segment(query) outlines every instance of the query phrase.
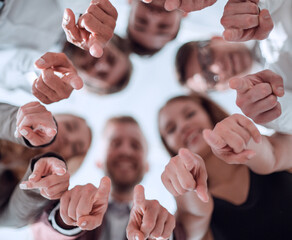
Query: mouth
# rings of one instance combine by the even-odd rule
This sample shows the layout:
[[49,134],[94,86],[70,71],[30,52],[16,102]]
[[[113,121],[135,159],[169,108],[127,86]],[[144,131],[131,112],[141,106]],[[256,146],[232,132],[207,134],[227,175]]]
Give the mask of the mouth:
[[183,140],[184,146],[188,147],[188,148],[198,141],[198,140],[201,135],[202,131],[201,129],[198,129],[194,130],[190,130],[183,136]]
[[114,164],[115,168],[119,170],[124,172],[125,171],[131,170],[133,171],[137,169],[137,165],[135,160],[128,157],[119,157],[121,158],[117,158],[115,162],[114,160]]

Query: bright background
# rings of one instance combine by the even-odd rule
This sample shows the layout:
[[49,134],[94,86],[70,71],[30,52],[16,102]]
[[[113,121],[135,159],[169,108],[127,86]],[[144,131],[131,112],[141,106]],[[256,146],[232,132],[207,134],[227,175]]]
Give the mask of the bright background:
[[[158,199],[163,206],[167,208],[170,212],[174,213],[176,209],[175,202],[173,198],[166,190],[161,183],[160,176],[169,159],[159,137],[157,123],[157,113],[161,106],[171,97],[184,93],[184,91],[178,84],[175,77],[174,58],[178,47],[187,41],[199,39],[206,39],[214,35],[221,35],[223,30],[220,24],[220,20],[226,0],[220,0],[213,6],[198,12],[190,13],[183,21],[180,32],[177,38],[152,58],[142,58],[133,54],[131,57],[134,67],[132,78],[127,88],[123,91],[113,95],[100,97],[82,90],[74,92],[69,99],[47,106],[48,109],[54,113],[72,113],[84,117],[92,128],[93,132],[93,141],[90,149],[83,164],[79,170],[71,179],[70,187],[80,184],[92,183],[98,186],[99,181],[103,174],[95,165],[96,160],[100,157],[99,150],[100,137],[105,121],[110,117],[118,115],[131,115],[137,119],[141,126],[149,143],[149,154],[148,159],[150,163],[150,171],[145,177],[142,183],[146,191],[146,198],[151,199]],[[8,91],[4,89],[0,89],[0,101],[8,102],[17,105],[23,105],[28,102],[36,100],[32,95],[19,89],[14,91]],[[115,0],[111,1],[118,11],[119,15],[116,32],[124,37],[128,19],[129,6],[126,0]],[[230,90],[224,92],[211,94],[211,97],[231,113],[240,112],[235,103],[235,93]],[[0,235],[1,240],[20,239],[30,239],[30,231],[26,226],[25,228],[14,230],[6,228],[0,228]]]

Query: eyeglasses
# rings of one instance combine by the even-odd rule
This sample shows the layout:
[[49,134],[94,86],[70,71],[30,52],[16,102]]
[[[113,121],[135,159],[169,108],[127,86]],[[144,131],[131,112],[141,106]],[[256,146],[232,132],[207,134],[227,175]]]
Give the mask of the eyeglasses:
[[214,54],[212,50],[209,45],[210,41],[209,40],[207,41],[201,41],[197,43],[198,49],[198,61],[202,70],[202,74],[204,78],[205,79],[209,89],[211,90],[216,85],[219,80],[219,76],[211,71],[210,72],[210,67],[214,62]]

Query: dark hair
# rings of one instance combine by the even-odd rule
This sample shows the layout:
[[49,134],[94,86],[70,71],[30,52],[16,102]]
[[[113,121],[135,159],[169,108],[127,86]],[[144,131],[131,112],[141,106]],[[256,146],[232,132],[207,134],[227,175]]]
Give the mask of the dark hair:
[[[100,95],[104,95],[109,94],[116,93],[124,89],[128,84],[130,80],[132,74],[133,68],[133,66],[130,60],[129,55],[130,52],[127,41],[124,39],[115,34],[111,40],[109,41],[128,57],[129,65],[128,69],[115,85],[107,89],[99,88],[98,89],[95,85],[94,87],[87,82],[85,81],[84,83],[88,90],[92,92],[96,93]],[[71,60],[75,54],[87,54],[87,51],[84,50],[68,42],[66,42],[65,47],[64,45],[63,51]]]
[[[159,121],[162,110],[168,105],[174,102],[179,101],[183,101],[190,100],[195,102],[201,105],[205,110],[208,114],[214,127],[216,124],[224,119],[229,116],[229,114],[207,96],[199,93],[193,93],[189,95],[183,95],[172,98],[166,102],[166,104],[160,109],[158,117],[158,121]],[[163,143],[163,144],[168,152],[172,157],[176,155],[178,154],[174,152],[173,152],[167,144],[161,133],[160,128],[159,130],[160,136]]]

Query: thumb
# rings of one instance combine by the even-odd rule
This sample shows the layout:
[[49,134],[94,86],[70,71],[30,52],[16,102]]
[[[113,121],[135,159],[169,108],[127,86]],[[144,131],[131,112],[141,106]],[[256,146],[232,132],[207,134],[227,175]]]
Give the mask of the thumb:
[[257,40],[262,40],[267,38],[272,30],[274,26],[273,21],[269,12],[267,9],[262,9],[259,15],[259,27],[258,27],[256,32],[255,37]]
[[167,11],[172,11],[179,8],[181,4],[181,0],[166,0],[164,6]]
[[73,88],[77,90],[80,90],[83,86],[83,82],[82,80],[77,73],[70,73],[68,74],[67,74],[61,78],[63,82],[64,82],[68,84]]
[[106,198],[104,197],[108,198],[110,193],[111,187],[111,181],[109,177],[106,176],[102,178],[96,194],[96,198]]
[[145,201],[144,187],[141,185],[136,185],[134,189],[134,206],[138,206],[142,207]]
[[211,148],[217,149],[221,149],[225,147],[226,145],[225,141],[218,135],[211,130],[209,129],[204,129],[203,132],[203,137],[207,143]]

